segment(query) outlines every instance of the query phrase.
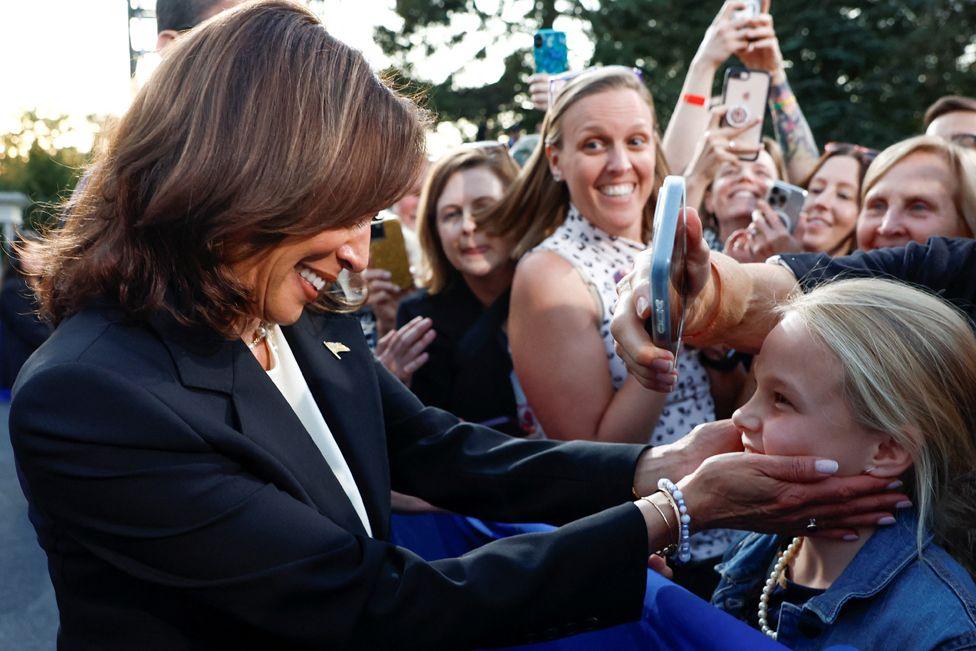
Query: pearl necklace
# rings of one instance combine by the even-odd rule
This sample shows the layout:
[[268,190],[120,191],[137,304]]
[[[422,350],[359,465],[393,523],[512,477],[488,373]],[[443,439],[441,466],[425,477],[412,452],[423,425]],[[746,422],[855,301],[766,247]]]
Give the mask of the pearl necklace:
[[253,349],[266,339],[270,334],[272,326],[272,323],[261,321],[257,327],[253,338],[251,342],[247,344],[248,349]]
[[775,640],[779,633],[769,627],[767,617],[769,600],[776,585],[781,579],[785,573],[786,569],[795,558],[802,543],[802,537],[795,537],[784,551],[780,555],[764,586],[759,602],[758,613],[758,624],[763,633]]

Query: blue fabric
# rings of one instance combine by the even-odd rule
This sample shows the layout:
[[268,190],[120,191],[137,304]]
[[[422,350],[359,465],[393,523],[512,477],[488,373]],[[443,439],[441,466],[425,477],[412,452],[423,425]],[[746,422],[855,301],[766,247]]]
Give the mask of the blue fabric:
[[[778,630],[780,642],[797,651],[821,649],[832,644],[845,644],[861,649],[976,649],[976,585],[963,567],[927,535],[920,559],[916,545],[917,514],[912,508],[898,513],[896,525],[878,528],[837,580],[822,594],[799,606],[787,603],[782,606]],[[730,549],[724,562],[717,566],[722,578],[712,600],[714,605],[740,618],[746,618],[757,605],[760,587],[766,579],[780,542],[778,536],[749,534]]]
[[[730,651],[759,651],[785,648],[757,631],[717,609],[653,571],[648,571],[642,619],[636,622],[576,635],[548,642],[509,648],[536,651],[599,651],[603,649],[619,651],[721,648]],[[392,542],[414,552],[429,561],[461,555],[492,540],[522,533],[548,531],[554,528],[544,524],[505,524],[489,522],[457,515],[439,514],[393,515],[391,533]]]

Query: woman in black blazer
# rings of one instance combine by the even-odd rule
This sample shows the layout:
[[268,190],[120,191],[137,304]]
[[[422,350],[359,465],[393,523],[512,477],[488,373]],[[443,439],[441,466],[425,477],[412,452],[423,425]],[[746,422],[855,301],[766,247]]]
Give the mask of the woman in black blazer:
[[[677,522],[660,492],[634,501],[631,487],[646,496],[660,475],[680,478],[695,527],[751,522],[795,532],[823,507],[801,507],[799,502],[846,496],[852,488],[874,491],[869,480],[787,484],[821,478],[812,461],[727,455],[702,463],[709,454],[736,450],[738,433],[720,424],[653,454],[640,447],[516,440],[423,405],[371,357],[356,320],[339,314],[329,287],[342,270],[360,272],[366,265],[370,216],[409,187],[422,158],[423,121],[417,109],[378,81],[359,54],[328,35],[310,12],[294,3],[273,0],[240,6],[180,38],[118,126],[66,222],[35,251],[44,274],[33,281],[43,313],[59,326],[17,377],[10,415],[11,438],[32,521],[47,555],[61,615],[60,649],[453,648],[552,637],[635,618],[640,614],[648,552],[669,543]],[[391,487],[480,517],[569,523],[554,532],[497,541],[459,559],[428,563],[388,542]],[[873,496],[856,503],[861,510],[875,509],[889,498]]]
[[429,319],[435,335],[426,349],[426,362],[411,375],[410,388],[424,404],[445,409],[465,420],[480,423],[516,437],[527,434],[519,425],[511,377],[513,369],[505,332],[514,262],[511,257],[512,243],[476,228],[477,213],[498,201],[518,174],[518,167],[501,142],[468,144],[445,155],[434,164],[424,183],[417,213],[417,226],[424,262],[421,275],[424,288],[401,301],[397,316],[398,329],[420,318]]

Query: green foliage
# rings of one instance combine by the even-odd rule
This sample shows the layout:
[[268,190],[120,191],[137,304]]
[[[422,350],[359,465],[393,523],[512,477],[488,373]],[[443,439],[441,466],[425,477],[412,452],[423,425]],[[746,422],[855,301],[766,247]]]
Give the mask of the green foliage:
[[21,124],[18,130],[0,136],[0,191],[22,192],[28,196],[32,203],[25,212],[25,224],[32,228],[51,222],[54,206],[69,195],[77,182],[87,156],[74,148],[59,148],[56,144],[60,137],[68,133],[67,116],[52,118],[40,118],[32,110],[21,116]]
[[[920,131],[922,115],[929,104],[944,94],[976,95],[976,3],[971,0],[884,0],[808,2],[777,0],[772,9],[791,84],[820,144],[836,139],[879,148]],[[642,69],[655,97],[661,121],[665,124],[679,95],[686,69],[721,2],[700,3],[683,0],[545,1],[499,0],[497,10],[489,13],[478,8],[492,3],[463,0],[429,2],[398,0],[396,8],[405,21],[401,31],[376,33],[378,41],[409,78],[413,72],[404,62],[407,49],[422,45],[429,53],[473,35],[455,29],[446,39],[440,37],[460,15],[474,15],[483,27],[499,20],[505,9],[523,5],[530,8],[522,19],[505,23],[503,33],[529,35],[542,26],[550,26],[556,13],[582,21],[595,50],[590,65],[611,64],[634,65]],[[431,106],[445,120],[464,118],[477,122],[483,132],[478,137],[494,137],[512,122],[524,118],[526,125],[534,125],[541,117],[527,105],[525,78],[531,74],[531,52],[515,51],[507,58],[504,76],[478,89],[459,89],[452,76],[430,88]],[[717,76],[715,93],[720,92],[722,70]]]

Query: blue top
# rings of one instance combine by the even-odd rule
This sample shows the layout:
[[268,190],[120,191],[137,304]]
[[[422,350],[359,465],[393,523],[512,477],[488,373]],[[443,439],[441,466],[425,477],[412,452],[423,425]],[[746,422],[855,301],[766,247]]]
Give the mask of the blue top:
[[[896,525],[878,528],[837,580],[823,593],[800,606],[784,602],[779,618],[778,641],[794,650],[820,649],[834,645],[849,645],[859,649],[938,649],[943,650],[976,649],[976,585],[965,569],[927,535],[920,558],[916,547],[917,515],[912,508],[898,513]],[[715,567],[722,577],[712,599],[714,605],[741,619],[748,619],[757,608],[761,588],[769,574],[781,541],[779,536],[752,533],[743,537],[727,552],[724,562]]]

